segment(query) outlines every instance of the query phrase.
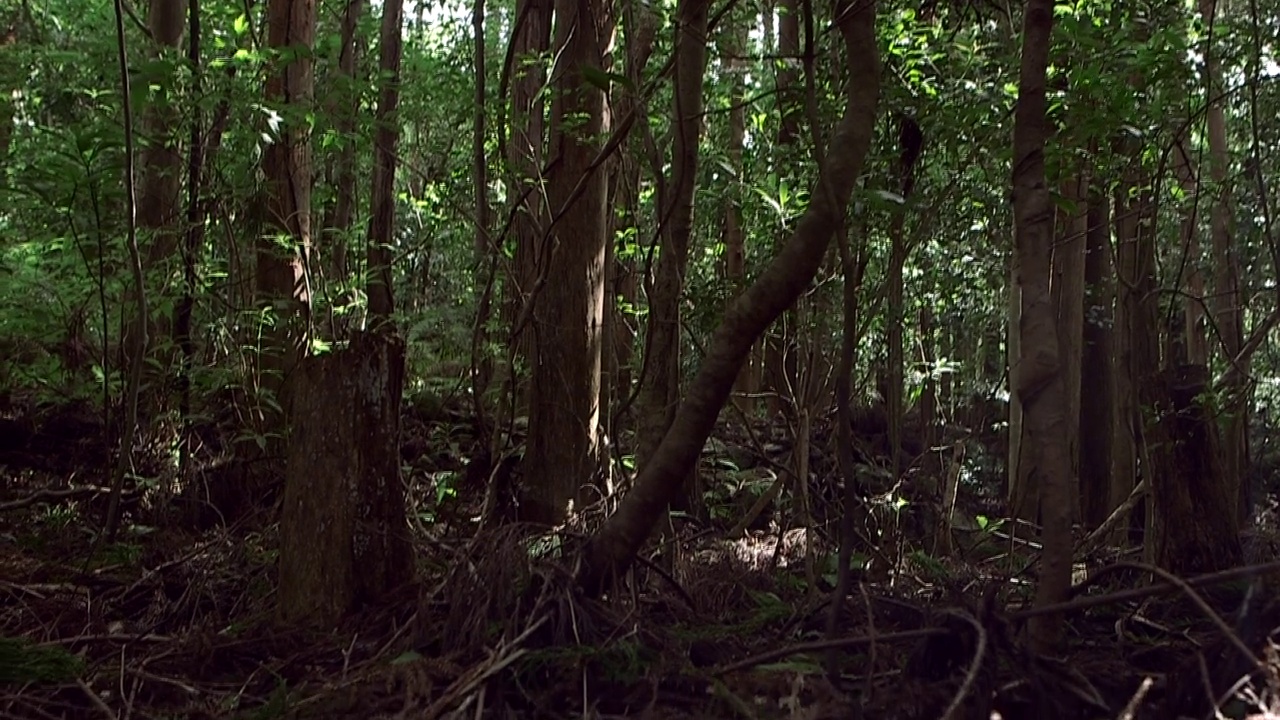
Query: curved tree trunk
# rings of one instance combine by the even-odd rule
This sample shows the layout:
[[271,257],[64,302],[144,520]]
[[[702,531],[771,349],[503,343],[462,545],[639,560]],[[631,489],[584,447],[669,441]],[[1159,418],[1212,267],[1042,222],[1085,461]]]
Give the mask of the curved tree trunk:
[[836,15],[845,42],[849,75],[845,113],[829,143],[826,161],[815,186],[811,202],[788,242],[755,283],[731,304],[709,344],[706,357],[676,413],[674,421],[649,463],[641,468],[635,486],[585,549],[585,562],[580,581],[587,592],[601,592],[613,578],[626,569],[670,502],[678,496],[689,471],[693,468],[753,344],[773,320],[793,304],[817,272],[833,234],[839,229],[872,140],[878,103],[880,70],[875,31],[875,3],[858,4],[845,0],[837,4]]

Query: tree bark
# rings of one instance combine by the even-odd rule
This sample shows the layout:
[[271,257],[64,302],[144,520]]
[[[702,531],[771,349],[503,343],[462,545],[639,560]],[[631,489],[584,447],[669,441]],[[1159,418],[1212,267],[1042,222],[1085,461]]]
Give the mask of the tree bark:
[[[745,186],[743,175],[743,151],[745,140],[745,87],[744,76],[746,69],[738,57],[746,45],[746,24],[736,24],[725,32],[721,41],[721,56],[727,58],[726,71],[729,75],[728,147],[726,148],[731,174],[728,180],[731,188],[723,200],[723,241],[725,249],[724,262],[725,277],[732,295],[736,296],[744,287],[746,263],[745,234],[742,224],[742,206],[741,191]],[[758,375],[752,369],[751,357],[739,374],[734,388],[736,405],[745,414],[755,405],[752,397],[758,390],[755,381]]]
[[[259,305],[271,311],[276,320],[265,330],[259,358],[260,388],[275,398],[275,407],[287,408],[287,380],[306,350],[309,333],[310,292],[306,270],[311,241],[310,203],[311,191],[311,154],[303,115],[309,108],[313,95],[311,48],[314,38],[316,11],[315,0],[271,0],[268,10],[268,46],[278,51],[302,48],[267,77],[265,98],[270,106],[284,106],[285,121],[266,146],[263,157],[266,222],[275,233],[259,237],[256,249],[255,287]],[[268,412],[264,426],[274,431],[287,427],[283,412]]]
[[880,70],[875,31],[875,2],[855,5],[845,0],[837,4],[836,17],[845,42],[849,75],[845,113],[829,143],[825,166],[821,169],[810,204],[798,222],[793,235],[753,285],[729,306],[709,345],[702,367],[694,378],[670,428],[649,464],[641,468],[635,486],[585,549],[581,584],[590,593],[599,593],[628,566],[670,502],[678,495],[731,391],[736,378],[754,342],[775,319],[796,300],[815,275],[833,235],[839,228],[872,139],[879,95]]
[[[1230,160],[1220,63],[1214,43],[1218,37],[1214,30],[1219,0],[1199,0],[1199,9],[1205,25],[1210,28],[1204,53],[1204,67],[1206,98],[1206,121],[1210,160],[1210,176],[1215,194],[1210,219],[1214,287],[1210,305],[1222,352],[1228,364],[1235,363],[1243,345],[1243,297],[1241,292],[1239,251],[1233,235],[1229,170]],[[1248,459],[1248,414],[1250,394],[1245,379],[1248,375],[1247,360],[1241,372],[1234,373],[1226,394],[1222,444],[1224,461],[1223,480],[1232,496],[1239,499],[1230,510],[1234,517],[1247,503],[1241,492]]]
[[[614,170],[610,206],[617,208],[609,234],[605,303],[606,323],[607,386],[605,394],[611,398],[610,413],[616,411],[615,405],[627,400],[631,394],[633,351],[636,335],[634,308],[638,300],[638,284],[634,249],[639,247],[640,218],[639,191],[642,179],[640,163],[637,158],[642,152],[639,134],[632,134],[620,150]],[[624,24],[626,44],[625,75],[631,83],[631,89],[619,84],[613,86],[612,106],[619,118],[642,111],[635,88],[641,87],[644,70],[651,56],[656,33],[656,16],[649,7],[637,3],[626,6]],[[620,242],[626,252],[618,254]]]
[[[512,198],[519,204],[512,225],[515,248],[513,268],[504,286],[505,307],[508,323],[513,332],[519,332],[511,349],[518,361],[531,360],[532,334],[516,327],[541,267],[543,250],[540,246],[546,221],[544,185],[541,175],[545,148],[545,104],[542,91],[547,75],[540,56],[549,49],[553,6],[552,0],[518,0],[516,7],[516,26],[510,52],[512,77],[509,125],[512,131],[506,147],[507,161],[511,170]],[[522,406],[527,399],[515,378],[511,378],[513,395]]]
[[1085,262],[1089,179],[1078,169],[1063,183],[1064,197],[1071,205],[1071,210],[1059,210],[1061,234],[1052,245],[1051,291],[1056,310],[1065,397],[1065,422],[1070,472],[1073,515],[1078,516],[1080,507],[1078,483],[1079,451],[1079,420],[1081,403],[1085,278]]
[[348,234],[352,226],[357,200],[356,159],[356,126],[361,97],[356,85],[356,73],[358,62],[356,35],[365,0],[347,0],[341,24],[341,47],[336,79],[329,101],[329,110],[335,117],[335,129],[340,138],[341,148],[336,164],[334,201],[323,218],[321,231],[325,241],[320,253],[329,258],[334,280],[343,281],[349,270]]
[[1112,341],[1114,310],[1113,270],[1111,260],[1111,230],[1109,197],[1095,188],[1090,193],[1088,200],[1085,270],[1085,309],[1082,333],[1079,470],[1082,519],[1088,527],[1098,527],[1114,509],[1110,502],[1111,451],[1113,439],[1113,415]]
[[638,410],[637,467],[647,464],[669,427],[679,400],[680,380],[680,303],[683,292],[694,216],[694,196],[697,182],[699,141],[703,119],[703,100],[702,89],[706,63],[709,0],[680,0],[677,12],[675,51],[675,82],[673,112],[674,145],[671,177],[666,227],[658,253],[648,315],[645,372],[642,378]]
[[555,159],[548,174],[548,203],[554,214],[554,248],[545,262],[545,284],[533,307],[533,348],[529,419],[530,435],[524,462],[526,486],[522,519],[555,525],[580,505],[582,488],[593,478],[598,467],[600,397],[606,210],[606,174],[593,166],[601,135],[608,129],[603,90],[586,79],[585,68],[601,71],[613,26],[611,11],[601,0],[555,0],[557,60],[550,120],[549,155]]
[[[1053,22],[1053,0],[1028,0],[1025,10],[1018,99],[1015,110],[1013,152],[1013,191],[1016,249],[1019,260],[1018,284],[1022,290],[1021,345],[1022,356],[1017,367],[1011,369],[1023,407],[1025,427],[1033,470],[1039,479],[1043,550],[1036,601],[1038,607],[1063,601],[1071,581],[1071,525],[1070,458],[1066,438],[1066,399],[1058,331],[1049,285],[1053,215],[1045,174],[1044,151],[1047,128],[1046,74]],[[1029,630],[1038,648],[1047,652],[1060,642],[1062,619],[1059,614],[1036,617]]]
[[1149,478],[1155,519],[1154,553],[1158,566],[1178,574],[1202,574],[1235,567],[1242,563],[1242,553],[1234,511],[1235,496],[1222,477],[1223,465],[1216,422],[1203,407],[1201,398],[1208,388],[1209,371],[1206,366],[1184,365],[1158,373],[1150,373],[1143,385],[1143,404],[1150,409],[1154,419],[1147,425],[1151,462]]
[[398,108],[402,41],[403,0],[384,0],[380,40],[380,77],[382,82],[375,119],[375,154],[367,248],[367,283],[368,311],[373,329],[390,324],[394,309],[391,244],[394,238],[396,161],[399,130]]
[[285,493],[282,511],[278,611],[283,620],[325,628],[365,603],[378,601],[413,577],[400,472],[398,441],[404,370],[404,343],[390,333],[357,333],[342,351],[306,358],[298,368],[292,412],[296,422],[290,441]]

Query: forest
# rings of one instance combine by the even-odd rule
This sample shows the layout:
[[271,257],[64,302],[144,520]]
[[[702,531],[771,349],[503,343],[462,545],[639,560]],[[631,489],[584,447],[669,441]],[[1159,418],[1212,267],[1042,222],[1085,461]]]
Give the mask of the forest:
[[323,0],[0,0],[0,718],[600,718],[1148,720],[1280,718],[1280,235],[1270,190],[1280,176],[1280,3],[1269,0]]

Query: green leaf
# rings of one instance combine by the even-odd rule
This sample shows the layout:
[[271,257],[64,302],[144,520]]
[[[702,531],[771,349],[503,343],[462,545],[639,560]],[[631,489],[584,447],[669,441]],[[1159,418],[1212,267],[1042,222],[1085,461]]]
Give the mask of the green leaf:
[[424,658],[420,653],[410,650],[402,653],[391,661],[390,665],[403,665],[418,661]]
[[249,23],[246,14],[241,14],[233,21],[233,32],[237,35],[243,35],[248,31]]
[[610,89],[612,78],[619,77],[614,74],[606,72],[598,68],[589,66],[583,66],[582,71],[584,80],[590,84],[606,92]]

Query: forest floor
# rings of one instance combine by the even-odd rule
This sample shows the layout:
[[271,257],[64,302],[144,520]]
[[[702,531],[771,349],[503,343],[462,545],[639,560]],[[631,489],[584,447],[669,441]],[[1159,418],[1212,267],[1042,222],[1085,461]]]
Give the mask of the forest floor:
[[[863,532],[879,539],[857,562],[865,569],[828,635],[835,515],[818,491],[811,493],[812,524],[791,528],[788,496],[736,538],[722,532],[767,485],[768,472],[744,473],[745,444],[769,453],[788,450],[774,435],[752,443],[726,428],[703,461],[713,483],[711,520],[671,530],[661,553],[651,553],[610,597],[589,601],[574,591],[570,559],[596,519],[555,534],[511,522],[477,530],[475,502],[449,501],[440,479],[462,477],[464,441],[425,459],[415,450],[406,453],[418,567],[417,582],[381,607],[364,609],[328,633],[285,628],[275,621],[274,594],[277,527],[269,522],[196,532],[144,524],[141,509],[118,543],[95,548],[95,504],[77,490],[76,473],[0,468],[0,718],[714,718],[1064,718],[1204,718],[1220,708],[1226,717],[1270,718],[1280,696],[1280,657],[1268,640],[1280,623],[1273,563],[1183,588],[1151,580],[1114,550],[1078,560],[1077,575],[1093,574],[1064,611],[1067,629],[1062,657],[1036,656],[1025,643],[1036,547],[1009,537],[999,522],[957,524],[949,553],[934,551],[917,511],[923,500],[886,501],[865,513]],[[465,431],[410,419],[405,430],[408,445]],[[962,513],[976,518],[991,501],[976,487],[962,486]],[[1264,538],[1257,559],[1275,559],[1275,544]]]

